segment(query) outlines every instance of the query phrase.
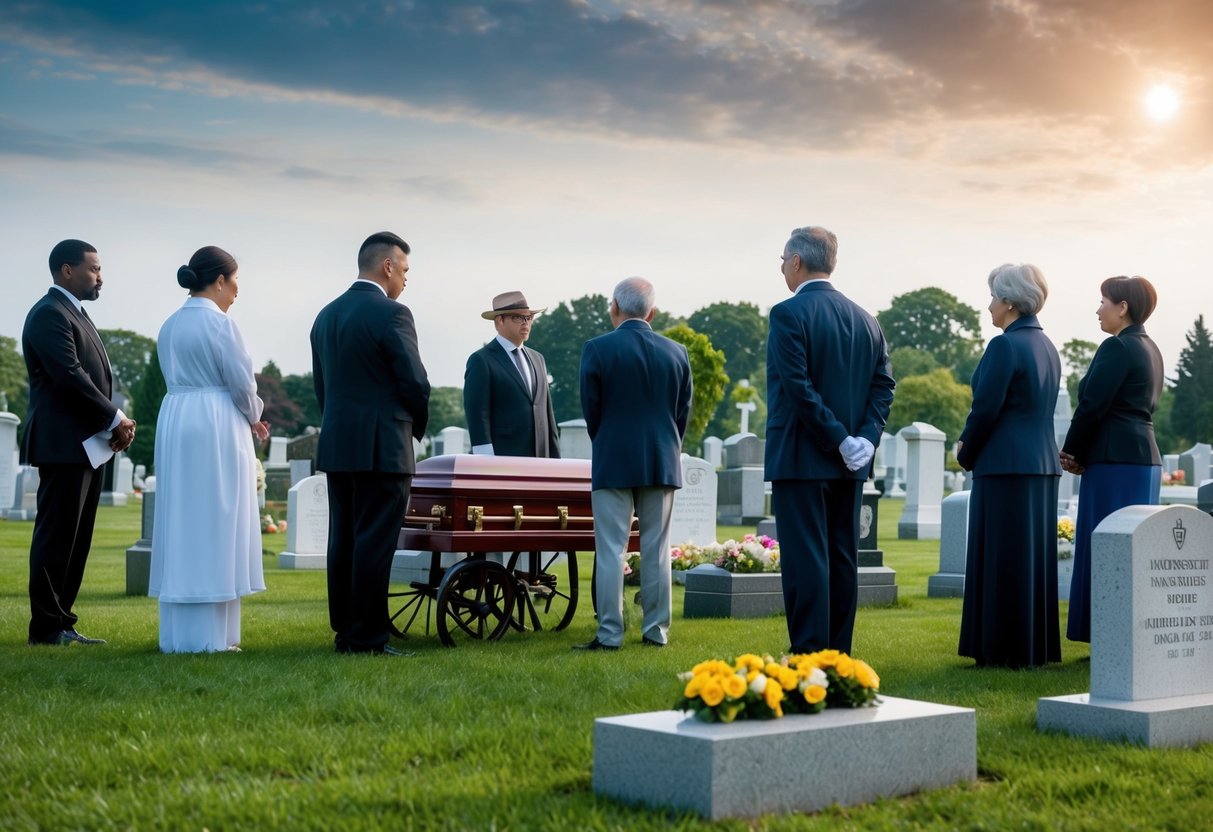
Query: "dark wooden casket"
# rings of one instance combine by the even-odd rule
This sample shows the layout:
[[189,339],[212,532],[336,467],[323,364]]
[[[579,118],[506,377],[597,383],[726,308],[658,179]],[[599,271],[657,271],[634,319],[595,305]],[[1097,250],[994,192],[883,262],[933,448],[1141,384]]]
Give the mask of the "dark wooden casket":
[[[489,456],[458,454],[437,456],[419,462],[412,483],[408,509],[397,548],[436,552],[594,551],[594,539],[589,460]],[[634,521],[629,550],[638,550],[638,534]]]

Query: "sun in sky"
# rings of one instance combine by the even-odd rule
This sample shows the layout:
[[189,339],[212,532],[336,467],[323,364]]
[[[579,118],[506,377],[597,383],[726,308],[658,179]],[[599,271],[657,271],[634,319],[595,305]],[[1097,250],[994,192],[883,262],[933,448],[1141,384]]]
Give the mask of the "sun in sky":
[[1174,88],[1166,84],[1155,84],[1147,93],[1144,99],[1144,105],[1146,113],[1152,120],[1160,123],[1171,120],[1177,114],[1180,104],[1180,100],[1178,94]]

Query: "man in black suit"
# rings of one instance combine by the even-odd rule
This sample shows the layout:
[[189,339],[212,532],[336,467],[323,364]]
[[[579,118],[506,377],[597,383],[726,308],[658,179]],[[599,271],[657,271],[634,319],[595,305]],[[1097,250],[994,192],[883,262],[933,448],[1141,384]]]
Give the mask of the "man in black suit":
[[101,338],[81,303],[98,299],[102,284],[100,259],[94,247],[80,240],[65,240],[54,246],[48,261],[54,285],[31,309],[24,324],[22,342],[30,388],[28,419],[23,440],[24,457],[39,470],[37,508],[30,553],[30,583],[31,618],[28,634],[29,644],[105,644],[104,640],[86,637],[74,629],[79,617],[71,611],[80,587],[90,547],[102,482],[102,467],[115,451],[125,450],[133,440],[135,425],[112,402],[112,371]]
[[795,228],[783,251],[781,273],[793,297],[773,306],[769,314],[768,359],[768,415],[764,475],[772,484],[772,500],[781,552],[782,578],[791,650],[801,654],[827,648],[850,652],[858,594],[857,555],[862,488],[892,402],[895,383],[891,375],[884,335],[874,318],[834,288],[830,280],[836,261],[836,236],[821,227]]
[[464,407],[470,434],[473,453],[507,456],[542,457],[559,457],[557,431],[544,358],[541,354],[524,345],[530,334],[533,318],[544,311],[531,309],[523,293],[512,291],[495,296],[491,310],[482,313],[483,318],[493,320],[497,333],[496,337],[469,357],[465,369]]
[[410,247],[401,237],[382,231],[364,240],[358,255],[359,275],[351,287],[319,313],[311,331],[314,383],[322,418],[316,466],[327,474],[330,518],[327,563],[330,620],[337,652],[405,655],[387,643],[389,636],[387,597],[392,559],[406,510],[414,462],[413,439],[423,437],[428,417],[429,382],[419,355],[413,316],[407,307],[395,302],[405,287]]
[[641,551],[642,644],[661,647],[667,643],[671,612],[670,522],[674,491],[682,486],[680,455],[691,411],[692,379],[686,347],[653,331],[650,324],[655,311],[653,284],[636,276],[622,281],[614,291],[609,309],[614,331],[585,342],[580,362],[580,398],[592,445],[591,494],[595,533],[597,631],[593,640],[574,649],[613,650],[620,648],[623,636],[623,564],[634,511],[638,519]]

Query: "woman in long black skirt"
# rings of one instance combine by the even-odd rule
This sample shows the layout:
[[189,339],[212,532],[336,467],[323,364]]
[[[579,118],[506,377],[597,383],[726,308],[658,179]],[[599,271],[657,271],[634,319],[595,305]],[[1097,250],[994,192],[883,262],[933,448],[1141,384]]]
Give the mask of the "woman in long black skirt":
[[1060,358],[1035,317],[1048,295],[1047,283],[1036,266],[1007,264],[994,270],[989,276],[991,321],[1004,332],[990,342],[972,378],[973,405],[958,444],[957,459],[962,467],[973,472],[965,588],[958,654],[975,659],[978,665],[1021,667],[1061,661],[1057,587],[1057,492],[1061,470],[1052,422],[1061,377]]
[[1101,301],[1096,313],[1102,330],[1112,336],[1101,344],[1078,388],[1078,403],[1061,451],[1061,464],[1072,473],[1081,474],[1075,546],[1074,572],[1071,588],[1067,636],[1072,641],[1090,642],[1091,611],[1092,531],[1112,512],[1129,505],[1158,504],[1161,480],[1161,458],[1155,439],[1152,416],[1163,388],[1163,364],[1159,350],[1142,326],[1156,307],[1156,289],[1143,277],[1110,277],[1101,284]]

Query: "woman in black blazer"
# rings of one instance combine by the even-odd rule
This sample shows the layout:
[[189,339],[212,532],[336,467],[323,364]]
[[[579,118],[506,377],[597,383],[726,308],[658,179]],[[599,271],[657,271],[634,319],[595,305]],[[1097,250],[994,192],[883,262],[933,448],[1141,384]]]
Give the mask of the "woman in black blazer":
[[989,277],[992,321],[1004,332],[990,342],[972,378],[973,405],[957,446],[957,462],[973,474],[968,537],[966,576],[959,653],[985,665],[1020,667],[1060,661],[1056,549],[1057,498],[1060,469],[1052,420],[1061,378],[1059,355],[1035,317],[1048,295],[1047,283],[1036,266],[1007,264],[994,270]]
[[1161,459],[1155,440],[1152,416],[1162,391],[1164,377],[1161,354],[1142,326],[1157,305],[1156,290],[1145,277],[1110,277],[1101,284],[1101,301],[1096,313],[1102,330],[1112,336],[1102,342],[1078,388],[1078,403],[1059,457],[1062,467],[1081,476],[1067,635],[1073,641],[1090,642],[1091,536],[1094,529],[1108,515],[1125,506],[1158,503],[1161,480]]

